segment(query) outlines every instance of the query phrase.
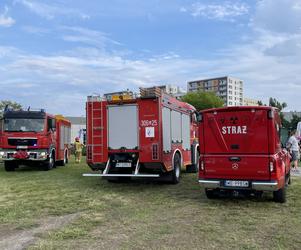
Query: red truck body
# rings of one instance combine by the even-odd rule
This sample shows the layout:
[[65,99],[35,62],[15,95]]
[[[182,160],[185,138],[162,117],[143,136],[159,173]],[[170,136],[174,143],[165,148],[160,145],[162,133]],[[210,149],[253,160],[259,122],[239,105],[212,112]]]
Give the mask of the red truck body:
[[[197,125],[195,109],[190,105],[180,101],[168,95],[162,93],[159,95],[148,95],[143,97],[124,100],[123,99],[112,101],[102,100],[98,97],[89,97],[86,105],[87,119],[87,162],[92,170],[101,170],[101,174],[96,175],[104,177],[110,180],[122,177],[159,177],[166,178],[175,184],[179,181],[180,169],[184,164],[191,172],[195,171],[198,166],[198,150]],[[91,176],[96,174],[87,174],[84,176]]]
[[4,112],[2,120],[2,128],[0,134],[0,158],[4,162],[6,171],[13,171],[20,165],[38,165],[42,167],[46,170],[49,170],[57,165],[64,165],[68,162],[71,130],[71,123],[61,116],[54,116],[47,113],[43,110],[37,111],[25,111],[21,110],[15,111],[9,110]]
[[214,197],[218,190],[245,190],[253,192],[273,191],[275,200],[282,202],[285,200],[285,188],[290,179],[290,156],[286,149],[282,149],[280,138],[281,121],[277,110],[271,107],[260,107],[230,107],[207,110],[200,112],[199,134],[201,143],[200,148],[200,158],[199,183],[205,188],[208,198]]

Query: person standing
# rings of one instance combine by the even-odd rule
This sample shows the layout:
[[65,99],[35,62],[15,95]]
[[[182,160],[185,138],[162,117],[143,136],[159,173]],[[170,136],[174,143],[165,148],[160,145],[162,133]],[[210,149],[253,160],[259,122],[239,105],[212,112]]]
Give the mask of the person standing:
[[297,137],[296,130],[294,130],[290,133],[290,137],[288,141],[288,148],[290,151],[292,157],[293,169],[291,170],[296,171],[298,167],[298,161],[300,157],[299,153],[300,153],[299,143]]
[[79,138],[77,137],[76,136],[74,144],[75,152],[75,159],[76,163],[80,163],[81,161],[82,154],[83,144],[81,143]]

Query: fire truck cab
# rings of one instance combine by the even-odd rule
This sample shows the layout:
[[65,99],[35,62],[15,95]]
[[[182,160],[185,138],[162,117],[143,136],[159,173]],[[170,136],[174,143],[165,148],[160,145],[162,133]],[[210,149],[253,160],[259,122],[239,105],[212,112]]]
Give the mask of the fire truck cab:
[[188,104],[180,101],[166,94],[162,93],[160,89],[154,88],[149,89],[141,89],[139,97],[130,96],[126,95],[114,96],[109,100],[94,96],[89,96],[86,106],[87,118],[87,162],[91,169],[96,171],[99,170],[100,174],[84,174],[84,176],[100,176],[111,181],[120,180],[120,178],[161,178],[173,183],[178,183],[180,176],[182,166],[186,166],[187,170],[191,172],[196,172],[198,168],[198,155],[199,147],[197,135],[197,125],[195,108]]
[[37,165],[43,167],[44,170],[49,170],[58,165],[64,165],[68,162],[70,141],[71,123],[62,116],[54,116],[47,113],[43,109],[38,111],[28,110],[9,110],[7,107],[3,114],[2,123],[2,127],[0,131],[0,160],[4,161],[5,171],[13,171],[21,165]]
[[200,158],[199,181],[200,185],[205,188],[205,191],[208,198],[213,198],[217,196],[220,191],[224,192],[228,191],[237,193],[241,192],[254,193],[260,194],[264,191],[272,191],[275,202],[285,202],[285,193],[287,184],[290,182],[290,156],[286,149],[282,148],[280,138],[281,120],[277,109],[270,107],[257,106],[259,107],[228,107],[215,109],[211,109],[200,112],[199,119],[199,130],[200,140],[203,142],[200,147]]

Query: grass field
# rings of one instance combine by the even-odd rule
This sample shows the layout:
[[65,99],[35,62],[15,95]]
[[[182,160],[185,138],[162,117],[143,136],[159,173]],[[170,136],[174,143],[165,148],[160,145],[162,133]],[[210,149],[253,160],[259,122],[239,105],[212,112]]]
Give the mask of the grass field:
[[21,247],[21,242],[23,248],[38,249],[138,249],[146,248],[155,249],[271,249],[301,249],[301,178],[294,177],[291,185],[288,190],[288,201],[284,204],[273,203],[271,195],[264,195],[261,199],[251,198],[222,198],[215,200],[208,200],[198,186],[195,174],[187,174],[183,173],[181,183],[177,185],[171,185],[156,183],[135,182],[127,183],[110,183],[95,177],[81,177],[82,173],[90,171],[85,164],[77,165],[72,163],[65,167],[59,167],[48,172],[25,168],[9,173],[5,172],[0,164],[0,249],[9,240],[15,243],[14,247]]

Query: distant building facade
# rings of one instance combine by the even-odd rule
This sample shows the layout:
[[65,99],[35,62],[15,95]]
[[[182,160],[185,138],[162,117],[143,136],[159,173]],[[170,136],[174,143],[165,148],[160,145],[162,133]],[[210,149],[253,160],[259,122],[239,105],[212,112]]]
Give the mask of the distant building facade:
[[259,106],[258,100],[244,97],[243,101],[244,99],[244,106]]
[[187,83],[187,91],[190,92],[202,91],[207,92],[213,92],[222,99],[224,100],[225,106],[244,106],[243,95],[243,81],[237,78],[226,76],[224,77],[221,77],[191,81]]
[[179,99],[186,94],[186,91],[178,86],[173,85],[169,84],[168,85],[164,85],[158,86],[163,92],[173,96],[177,98],[178,99]]

